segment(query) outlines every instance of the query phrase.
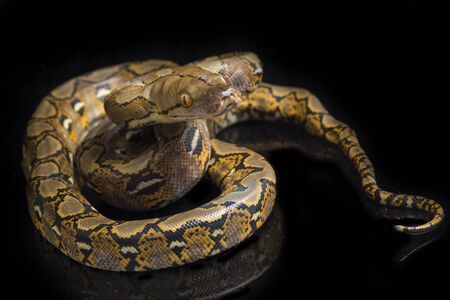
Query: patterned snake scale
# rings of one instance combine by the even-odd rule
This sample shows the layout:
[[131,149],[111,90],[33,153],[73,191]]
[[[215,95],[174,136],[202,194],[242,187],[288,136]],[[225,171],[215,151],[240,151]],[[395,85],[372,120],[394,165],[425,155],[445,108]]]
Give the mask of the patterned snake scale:
[[[75,78],[61,85],[44,98],[33,114],[26,131],[22,165],[27,181],[27,195],[30,216],[37,230],[52,244],[74,260],[92,267],[115,271],[144,271],[182,265],[214,255],[237,245],[258,230],[270,215],[276,195],[274,170],[264,158],[251,150],[217,140],[213,137],[223,129],[239,122],[250,120],[285,121],[303,125],[309,133],[339,146],[354,165],[362,180],[362,187],[368,197],[380,204],[392,207],[414,208],[428,213],[431,217],[427,223],[416,226],[394,226],[397,231],[409,233],[421,233],[431,230],[441,223],[445,214],[440,205],[434,201],[423,197],[389,193],[378,187],[371,162],[361,147],[353,130],[347,125],[333,118],[314,95],[305,89],[272,85],[261,82],[262,68],[258,57],[251,53],[235,53],[212,57],[183,66],[168,61],[156,60],[126,63],[98,70]],[[209,202],[193,209],[172,215],[141,220],[114,220],[103,215],[82,195],[81,190],[85,188],[95,192],[108,204],[124,209],[143,211],[163,206],[183,196],[206,174],[220,189],[220,195]]]

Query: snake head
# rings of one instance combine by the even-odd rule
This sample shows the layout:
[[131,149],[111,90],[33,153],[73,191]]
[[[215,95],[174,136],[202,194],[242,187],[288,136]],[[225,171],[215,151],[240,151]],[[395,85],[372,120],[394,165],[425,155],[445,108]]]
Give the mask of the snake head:
[[233,86],[218,74],[194,65],[187,65],[182,67],[169,68],[137,78],[121,88],[112,91],[105,99],[104,107],[107,115],[114,123],[132,128],[139,128],[158,123],[171,123],[189,120],[210,118],[221,114],[231,109],[241,101],[241,94],[239,89]]
[[[166,113],[168,119],[176,121],[181,121],[191,119],[203,119],[217,116],[235,107],[241,100],[241,92],[236,88],[229,84],[218,74],[191,66],[186,66],[185,70],[181,75],[178,81],[174,82],[172,86],[168,86],[166,92],[154,97],[162,112]],[[155,95],[159,90],[155,85]]]

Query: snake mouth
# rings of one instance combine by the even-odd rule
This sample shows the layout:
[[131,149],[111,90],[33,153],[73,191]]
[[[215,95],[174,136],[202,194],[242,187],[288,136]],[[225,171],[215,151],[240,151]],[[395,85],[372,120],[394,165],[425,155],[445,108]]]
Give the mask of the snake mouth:
[[224,91],[221,96],[222,104],[223,109],[220,109],[218,114],[228,111],[232,109],[239,103],[242,101],[240,91],[232,87]]

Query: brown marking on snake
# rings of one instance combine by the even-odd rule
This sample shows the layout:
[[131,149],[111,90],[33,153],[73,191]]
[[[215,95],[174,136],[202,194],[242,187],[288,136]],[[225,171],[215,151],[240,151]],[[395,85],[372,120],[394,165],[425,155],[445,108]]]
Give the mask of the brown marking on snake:
[[[247,149],[225,143],[213,138],[220,130],[235,123],[251,119],[286,121],[302,124],[310,133],[340,146],[355,166],[361,177],[363,189],[369,197],[382,204],[394,207],[409,207],[427,211],[433,216],[432,220],[422,225],[409,227],[397,226],[397,230],[411,233],[422,232],[433,229],[442,221],[444,213],[439,204],[423,197],[394,194],[382,190],[377,186],[372,165],[351,128],[331,116],[316,97],[304,89],[277,86],[261,83],[262,71],[258,57],[250,52],[213,57],[182,67],[167,61],[149,61],[123,64],[98,70],[71,80],[57,88],[44,98],[30,120],[24,142],[23,168],[27,179],[27,196],[30,215],[34,225],[48,241],[64,253],[79,262],[92,267],[116,271],[140,271],[165,268],[190,263],[221,252],[237,245],[254,233],[270,215],[275,199],[275,174],[269,163],[261,156]],[[102,194],[118,195],[113,202],[127,208],[159,206],[186,193],[205,172],[221,188],[221,194],[210,202],[194,209],[171,216],[137,221],[114,220],[100,214],[80,192],[80,185],[87,184]],[[122,133],[108,121],[105,114],[104,101],[106,110],[117,124],[141,129],[140,134]],[[182,105],[187,93],[192,99],[192,104]],[[155,202],[138,201],[140,196],[150,198]],[[134,204],[126,201],[130,195],[136,195]],[[209,133],[202,119],[208,118]],[[80,178],[74,178],[75,173],[81,173]],[[139,137],[141,141],[134,141],[132,137]],[[74,164],[80,169],[75,172]]]

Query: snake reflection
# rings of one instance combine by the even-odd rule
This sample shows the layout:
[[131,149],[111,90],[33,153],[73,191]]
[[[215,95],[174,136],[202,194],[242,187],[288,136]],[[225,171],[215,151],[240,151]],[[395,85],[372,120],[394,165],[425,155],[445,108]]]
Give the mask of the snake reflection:
[[243,290],[269,270],[279,254],[282,246],[283,236],[283,218],[281,210],[276,206],[270,218],[258,232],[243,244],[222,254],[197,263],[176,268],[142,273],[119,273],[97,270],[83,266],[63,256],[36,233],[35,240],[39,258],[44,258],[45,268],[49,268],[56,277],[54,282],[60,282],[63,287],[62,294],[70,298],[87,297],[91,299],[208,299],[220,297]]

